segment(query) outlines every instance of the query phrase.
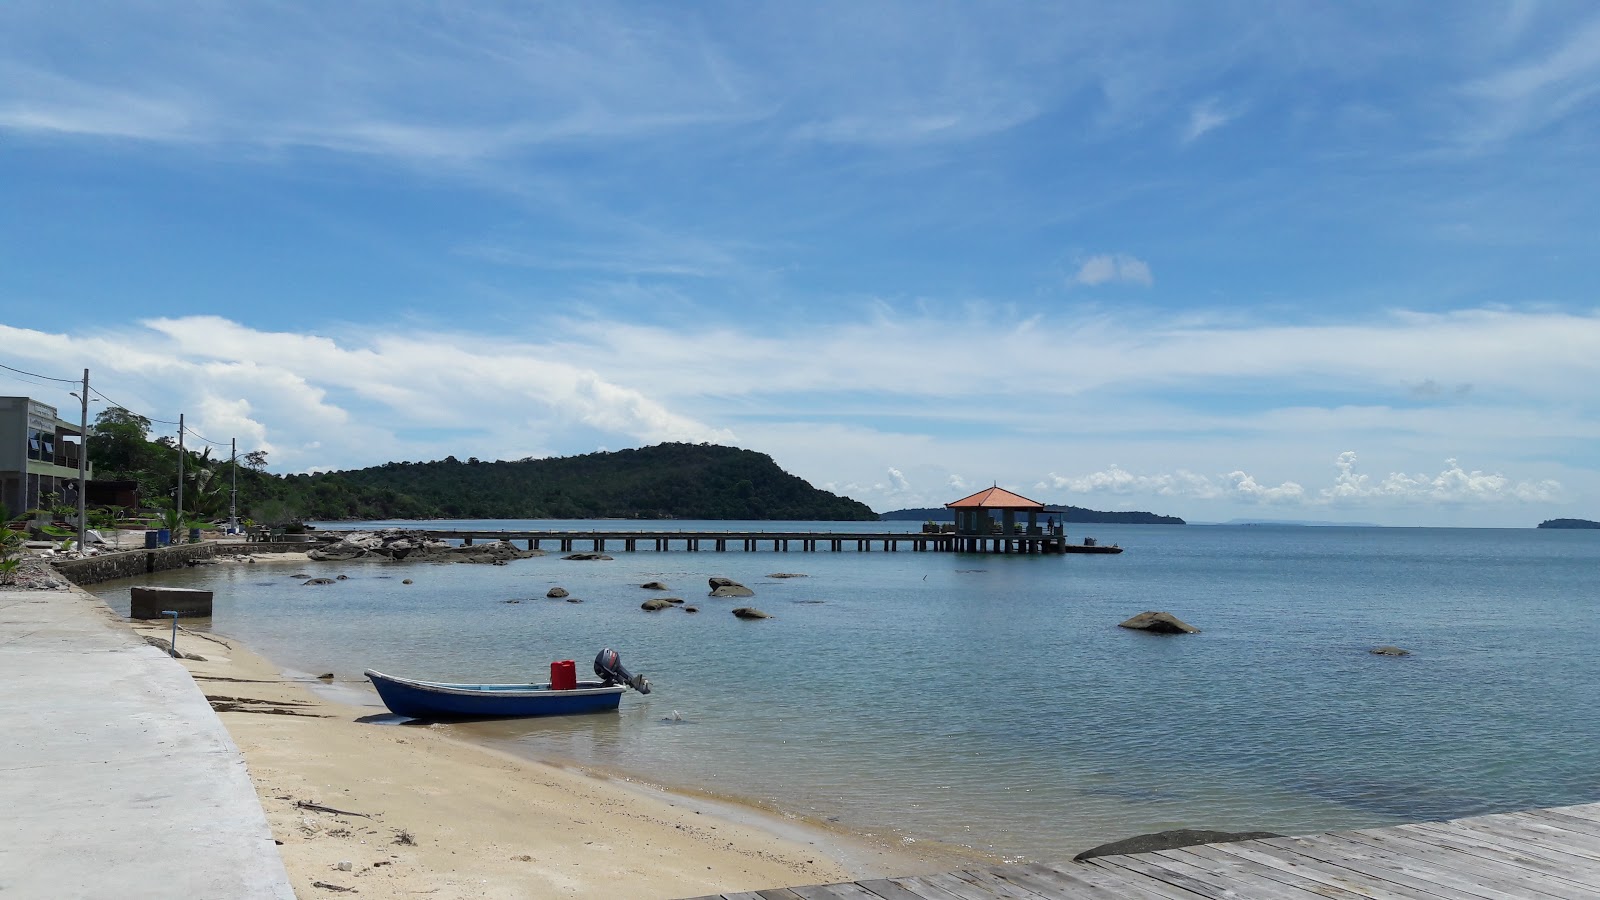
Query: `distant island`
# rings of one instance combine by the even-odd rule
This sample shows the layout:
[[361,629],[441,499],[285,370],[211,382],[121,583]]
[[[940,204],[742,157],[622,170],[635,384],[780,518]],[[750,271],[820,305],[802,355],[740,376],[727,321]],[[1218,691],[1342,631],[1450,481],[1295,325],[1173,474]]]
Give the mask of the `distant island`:
[[[1185,525],[1185,521],[1178,517],[1158,515],[1148,512],[1127,512],[1099,511],[1073,506],[1046,507],[1044,515],[1056,517],[1066,523],[1107,524],[1138,524]],[[910,508],[881,513],[878,517],[884,521],[897,521],[908,520],[917,521],[954,522],[953,511],[943,507],[933,508]]]
[[1547,529],[1600,529],[1600,522],[1582,519],[1562,518],[1547,520],[1540,523],[1536,528]]
[[[216,520],[229,516],[231,486],[237,477],[239,514],[261,524],[282,524],[314,520],[387,519],[668,519],[877,521],[877,514],[864,503],[817,488],[780,468],[770,455],[712,444],[665,443],[643,448],[539,459],[492,461],[451,456],[432,462],[393,462],[356,470],[280,475],[268,473],[265,451],[244,453],[236,473],[225,459],[213,459],[209,451],[184,450],[184,512],[195,520]],[[169,438],[150,439],[151,421],[119,407],[100,413],[87,448],[99,480],[125,485],[157,507],[173,486],[179,451]]]
[[[471,458],[464,462],[453,457],[431,462],[393,462],[371,468],[286,478],[304,483],[312,500],[341,495],[363,501],[345,509],[314,508],[312,515],[334,518],[593,518],[872,521],[878,517],[866,504],[819,489],[780,468],[770,456],[749,450],[708,444],[666,443],[642,448],[552,458],[489,462]],[[361,508],[377,499],[379,508]]]

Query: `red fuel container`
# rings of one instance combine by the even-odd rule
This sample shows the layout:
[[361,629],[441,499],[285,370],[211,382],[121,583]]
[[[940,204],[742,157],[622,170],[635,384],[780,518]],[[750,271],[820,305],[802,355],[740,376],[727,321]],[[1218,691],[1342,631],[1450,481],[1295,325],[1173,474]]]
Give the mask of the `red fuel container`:
[[556,690],[571,690],[576,688],[577,684],[575,662],[570,660],[551,662],[551,689]]

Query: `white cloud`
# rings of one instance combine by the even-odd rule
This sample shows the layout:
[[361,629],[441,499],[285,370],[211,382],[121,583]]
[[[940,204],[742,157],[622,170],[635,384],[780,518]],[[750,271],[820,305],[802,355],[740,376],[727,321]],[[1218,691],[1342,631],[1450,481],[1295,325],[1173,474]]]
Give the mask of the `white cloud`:
[[1222,110],[1215,99],[1209,99],[1191,107],[1188,119],[1181,135],[1181,143],[1186,144],[1191,143],[1209,132],[1233,120],[1238,114]]
[[1121,253],[1096,255],[1085,260],[1069,283],[1086,286],[1096,286],[1108,283],[1126,283],[1148,287],[1153,285],[1153,275],[1146,262],[1130,255]]
[[1367,475],[1356,472],[1356,454],[1352,450],[1340,454],[1335,463],[1338,475],[1333,486],[1320,492],[1323,499],[1332,502],[1378,498],[1390,498],[1436,502],[1490,502],[1512,500],[1526,502],[1552,502],[1562,499],[1565,493],[1561,483],[1551,479],[1518,482],[1502,474],[1463,470],[1456,459],[1447,459],[1443,470],[1435,475],[1411,475],[1401,472],[1391,473],[1377,482]]
[[1298,499],[1304,492],[1301,486],[1292,482],[1285,482],[1275,487],[1262,485],[1252,476],[1238,470],[1225,475],[1209,476],[1182,469],[1170,473],[1136,474],[1114,465],[1107,469],[1080,476],[1063,476],[1052,472],[1042,481],[1035,485],[1036,489],[1065,491],[1071,494],[1096,494],[1213,500],[1229,498],[1251,502],[1277,502]]

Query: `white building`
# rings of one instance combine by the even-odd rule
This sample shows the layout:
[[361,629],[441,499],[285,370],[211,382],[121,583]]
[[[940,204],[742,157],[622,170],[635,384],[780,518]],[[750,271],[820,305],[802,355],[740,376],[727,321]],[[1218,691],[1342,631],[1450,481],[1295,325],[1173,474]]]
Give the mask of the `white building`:
[[60,419],[56,407],[25,397],[0,397],[0,500],[14,515],[38,507],[46,494],[54,494],[56,504],[76,505],[79,457],[83,450],[83,436],[79,425]]

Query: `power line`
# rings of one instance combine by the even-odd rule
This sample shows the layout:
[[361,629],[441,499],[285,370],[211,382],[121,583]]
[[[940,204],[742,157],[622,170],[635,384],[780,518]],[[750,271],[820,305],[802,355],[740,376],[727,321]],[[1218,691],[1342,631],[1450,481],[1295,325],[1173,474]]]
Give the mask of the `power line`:
[[5,369],[20,374],[62,383],[75,384],[79,383],[81,379],[74,379],[58,378],[37,373],[27,371],[2,364],[0,364],[0,369]]

